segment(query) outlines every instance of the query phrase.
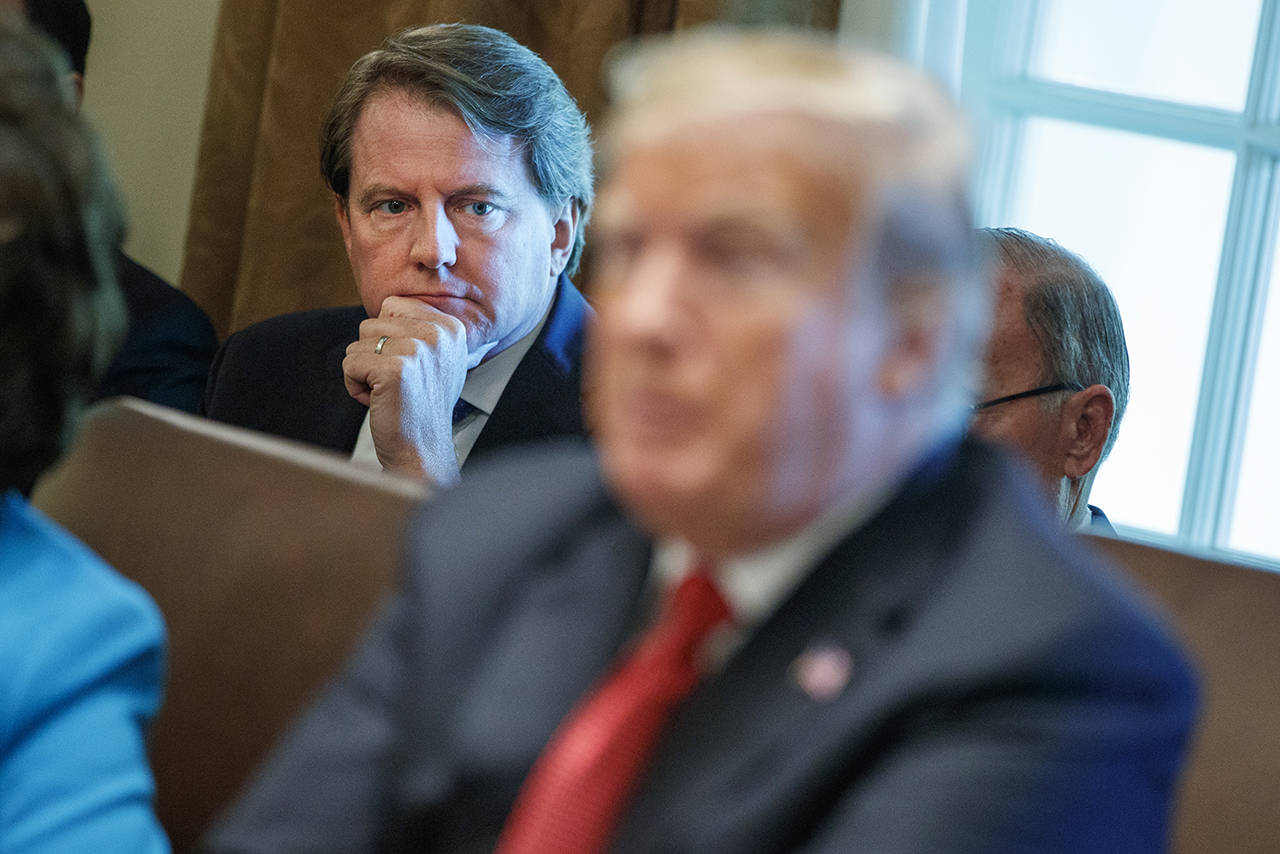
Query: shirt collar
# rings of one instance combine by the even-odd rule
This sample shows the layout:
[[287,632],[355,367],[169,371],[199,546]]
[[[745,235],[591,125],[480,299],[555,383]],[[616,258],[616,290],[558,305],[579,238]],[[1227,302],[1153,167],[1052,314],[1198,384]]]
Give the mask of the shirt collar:
[[[835,505],[794,535],[751,552],[720,559],[716,565],[717,586],[729,605],[738,626],[749,629],[762,622],[780,605],[822,558],[839,542],[871,518],[883,505],[889,496],[885,493]],[[661,539],[655,543],[652,566],[655,579],[663,590],[679,582],[692,566],[694,550],[690,544],[681,539]]]
[[[837,502],[795,534],[751,552],[720,559],[716,566],[717,585],[730,607],[738,626],[749,630],[768,618],[824,556],[842,540],[860,528],[878,514],[909,481],[933,478],[947,466],[961,440],[958,436],[948,434],[940,439],[931,450],[923,455],[908,475],[867,494]],[[651,562],[650,585],[663,590],[680,581],[693,565],[694,548],[684,540],[669,538],[656,541]]]
[[470,370],[467,374],[460,397],[485,414],[491,414],[520,362],[535,342],[547,320],[550,308],[530,332],[513,344]]

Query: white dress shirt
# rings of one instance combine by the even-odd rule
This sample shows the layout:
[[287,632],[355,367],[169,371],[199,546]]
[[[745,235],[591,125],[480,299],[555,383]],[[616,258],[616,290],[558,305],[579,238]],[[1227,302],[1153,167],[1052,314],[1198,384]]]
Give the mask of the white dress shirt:
[[[865,523],[886,504],[892,493],[888,491],[833,507],[794,535],[755,551],[720,559],[715,563],[715,580],[733,615],[733,623],[714,631],[703,651],[705,666],[712,671],[720,670],[749,637],[787,598],[826,554],[839,542]],[[662,600],[664,592],[673,589],[694,566],[696,550],[684,540],[663,539],[655,542],[647,593],[654,605]]]

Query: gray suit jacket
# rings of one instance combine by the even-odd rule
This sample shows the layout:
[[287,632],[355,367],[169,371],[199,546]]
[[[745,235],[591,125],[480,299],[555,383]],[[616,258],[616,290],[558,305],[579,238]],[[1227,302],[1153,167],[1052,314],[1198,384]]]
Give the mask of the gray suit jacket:
[[[1179,653],[1131,593],[1039,509],[1036,494],[996,451],[969,443],[935,454],[881,513],[834,548],[718,674],[704,682],[678,712],[618,832],[616,852],[728,852],[1156,852],[1164,849],[1170,799],[1193,716],[1193,682]],[[612,503],[591,452],[574,446],[521,457],[469,477],[462,486],[424,509],[412,532],[405,583],[346,672],[302,720],[207,842],[210,851],[490,851],[522,780],[554,728],[637,630],[651,544]],[[834,699],[815,699],[796,685],[793,663],[807,648],[844,647],[855,662],[851,680]],[[478,521],[501,536],[458,537]]]

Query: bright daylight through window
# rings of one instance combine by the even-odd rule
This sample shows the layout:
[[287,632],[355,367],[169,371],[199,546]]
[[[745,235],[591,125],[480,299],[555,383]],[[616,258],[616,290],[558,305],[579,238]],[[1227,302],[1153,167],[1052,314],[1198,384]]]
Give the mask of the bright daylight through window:
[[1125,0],[969,0],[964,30],[962,95],[974,114],[983,144],[975,193],[980,225],[1015,225],[1055,239],[1088,260],[1114,290],[1124,320],[1132,365],[1131,403],[1111,458],[1100,471],[1092,496],[1126,535],[1244,553],[1280,565],[1280,436],[1280,240],[1280,0]]

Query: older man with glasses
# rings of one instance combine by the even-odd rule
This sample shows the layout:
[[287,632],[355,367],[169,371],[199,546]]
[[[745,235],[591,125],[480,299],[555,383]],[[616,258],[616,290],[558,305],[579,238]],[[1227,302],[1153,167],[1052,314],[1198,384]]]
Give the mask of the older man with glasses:
[[1086,262],[1053,241],[1016,228],[981,229],[980,242],[987,244],[998,286],[994,326],[986,355],[986,372],[981,401],[975,405],[971,433],[1010,446],[1022,454],[1042,480],[1058,517],[1070,530],[1087,529],[1093,533],[1115,534],[1104,513],[1087,502],[1098,469],[1113,447],[1128,398],[1129,364],[1121,318],[1111,291]]

